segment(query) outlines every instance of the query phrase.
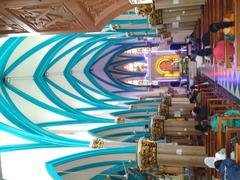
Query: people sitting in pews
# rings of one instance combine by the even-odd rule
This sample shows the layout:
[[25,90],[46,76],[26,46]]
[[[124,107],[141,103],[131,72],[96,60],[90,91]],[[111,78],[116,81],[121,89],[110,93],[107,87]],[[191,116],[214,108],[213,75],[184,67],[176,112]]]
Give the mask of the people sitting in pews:
[[216,163],[216,168],[220,173],[222,178],[223,176],[225,180],[235,180],[240,179],[240,165],[239,165],[234,161],[230,159],[224,159],[226,160],[222,160]]
[[197,102],[198,90],[196,89],[191,89],[189,96],[189,99],[190,103],[196,103]]
[[[215,54],[213,49],[210,46],[210,32],[215,33],[222,29],[223,29],[227,28],[232,27],[234,26],[234,22],[230,22],[222,21],[224,22],[220,22],[212,23],[209,27],[209,31],[204,34],[202,38],[203,47],[205,48],[198,50],[194,52],[192,52],[192,54],[201,56],[209,56],[214,55],[216,59],[220,58]],[[224,52],[223,50],[222,53]]]
[[208,117],[207,108],[205,107],[194,107],[192,111],[191,112],[192,116],[194,117],[197,122],[198,120],[198,125],[195,126],[195,130],[196,129],[200,131],[205,133],[207,132],[209,127],[207,119]]
[[210,168],[215,168],[218,172],[219,170],[220,176],[221,174],[222,179],[227,180],[236,180],[240,179],[240,165],[235,162],[234,160],[230,159],[226,159],[226,156],[225,149],[221,149],[220,151],[215,154],[215,157],[208,157],[204,159],[204,163]]
[[198,91],[197,86],[198,85],[192,85],[191,87],[190,85],[190,90],[189,99],[190,103],[200,103],[198,102],[199,100],[199,96],[198,96],[200,92]]
[[202,83],[195,85],[190,86],[190,95],[189,99],[191,103],[197,103],[199,105],[201,101],[201,92],[199,92],[198,87],[202,85],[209,85],[209,82],[202,82]]

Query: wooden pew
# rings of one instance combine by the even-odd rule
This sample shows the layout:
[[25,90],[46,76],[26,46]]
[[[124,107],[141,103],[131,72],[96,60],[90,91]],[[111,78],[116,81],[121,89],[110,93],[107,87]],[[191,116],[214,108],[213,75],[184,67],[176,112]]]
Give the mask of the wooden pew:
[[224,98],[221,94],[221,93],[213,91],[211,92],[201,92],[201,106],[207,106],[207,101],[208,99],[219,98]]
[[[238,128],[234,127],[232,128],[228,126],[226,128],[225,143],[225,147],[224,147],[226,151],[226,159],[230,159],[231,157],[231,147],[230,143],[232,138],[238,134],[240,134],[240,128]],[[238,142],[235,145],[235,159],[236,163],[240,164],[240,146]],[[214,177],[218,179],[220,178],[220,174],[215,170],[211,170],[209,171],[210,173],[210,178],[213,174],[214,176]],[[218,148],[217,152],[219,150]]]
[[186,120],[183,118],[163,119],[163,117],[161,116],[156,116],[151,119],[151,126],[150,124],[151,130],[151,135],[153,140],[157,140],[160,138],[166,138],[166,139],[168,143],[173,142],[177,142],[178,144],[185,145],[199,145],[198,141],[198,137],[202,136],[201,132],[195,129],[195,126],[199,123],[192,119],[188,120]]
[[229,100],[223,97],[224,98],[218,98],[220,97],[216,98],[211,98],[207,99],[207,105],[206,106],[208,110],[208,113],[210,113],[210,105],[219,104],[226,104],[230,101]]
[[[226,119],[226,120],[239,119],[240,119],[240,117],[234,116],[227,116],[219,115],[218,120],[218,132],[216,133],[211,129],[208,130],[208,136],[206,136],[206,152],[208,155],[209,156],[215,156],[215,153],[220,150],[223,146],[225,139],[223,142],[222,133],[222,121]],[[225,112],[227,109],[223,111]],[[220,122],[219,120],[220,118]]]
[[223,111],[221,112],[226,112],[228,110],[235,108],[235,105],[230,103],[231,104],[210,104],[209,107],[209,114],[208,115],[210,116],[214,114],[214,111],[219,110]]
[[[226,128],[226,140],[225,144],[226,154],[226,158],[230,158],[231,151],[230,144],[231,140],[234,134],[235,137],[237,134],[240,135],[240,128],[238,128],[234,127],[232,128],[228,126]],[[236,146],[238,147],[238,142]],[[235,152],[237,155],[236,151]]]
[[212,85],[211,83],[207,85],[198,85],[198,91],[201,92],[206,91],[204,92],[208,91],[212,91],[214,89],[214,85]]
[[165,125],[164,126],[166,142],[170,143],[171,142],[176,142],[180,145],[202,145],[201,142],[199,144],[198,137],[202,137],[202,133],[199,131],[195,129],[195,125],[197,125],[197,122],[193,120],[183,121],[180,120],[180,121],[173,119],[169,119],[165,121]]
[[[224,146],[226,145],[223,143],[228,143],[228,140],[225,140],[228,138],[223,138],[222,127],[222,121],[224,120],[228,121],[228,125],[230,122],[230,120],[240,120],[240,116],[227,116],[219,115],[218,118],[218,132],[216,133],[212,131],[214,130],[209,129],[208,134],[208,135],[206,138],[206,152],[208,155],[209,156],[215,156],[215,153],[224,147],[229,147],[229,145]],[[210,103],[211,99],[208,104],[209,111],[210,111],[208,115],[210,116],[217,113],[218,114],[222,114],[228,110],[231,109],[240,109],[238,108],[240,107],[230,100],[225,101],[224,99],[222,102],[224,104],[216,104],[214,101],[214,104]],[[211,169],[208,170],[209,174],[209,178],[210,177],[213,175],[215,176],[213,177],[219,178],[220,177],[218,173],[215,171]]]
[[[223,139],[222,126],[222,121],[225,120],[228,122],[229,125],[231,119],[232,120],[239,120],[240,118],[240,116],[219,116],[218,119],[218,131],[219,132],[215,133],[211,130],[210,129],[209,136],[210,137],[208,137],[210,141],[209,144],[209,151],[207,152],[208,156],[215,156],[215,153],[219,151],[220,149],[225,148],[226,150],[226,158],[230,158],[230,152],[231,154],[230,147],[230,142],[233,134],[240,133],[240,128],[234,128],[236,127],[231,128],[227,126],[226,129],[225,139],[224,137]],[[209,169],[209,177],[213,176],[218,179],[219,177],[220,179],[220,174],[215,170]],[[240,156],[239,159],[240,161]],[[240,149],[239,150],[240,152]],[[236,153],[236,150],[235,151]]]
[[217,149],[219,150],[224,147],[224,140],[222,134],[223,134],[222,131],[223,130],[222,123],[224,120],[227,121],[228,126],[231,120],[240,120],[240,116],[220,116],[216,119],[218,119],[218,126],[217,130],[218,128],[217,137]]
[[239,165],[240,163],[240,144],[238,143],[236,143],[235,148],[235,160]]
[[215,97],[215,93],[213,92],[201,92],[201,104],[200,102],[201,106],[207,105],[205,103],[207,96],[211,96]]

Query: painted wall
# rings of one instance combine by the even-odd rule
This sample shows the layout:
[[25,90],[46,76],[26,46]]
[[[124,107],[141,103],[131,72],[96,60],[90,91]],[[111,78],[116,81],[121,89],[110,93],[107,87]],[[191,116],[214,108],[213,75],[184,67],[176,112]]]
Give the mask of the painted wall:
[[240,70],[239,72],[236,68],[230,69],[229,69],[223,66],[217,65],[206,65],[201,68],[201,72],[205,75],[212,79],[212,80],[216,82],[220,85],[230,93],[237,98],[240,99]]

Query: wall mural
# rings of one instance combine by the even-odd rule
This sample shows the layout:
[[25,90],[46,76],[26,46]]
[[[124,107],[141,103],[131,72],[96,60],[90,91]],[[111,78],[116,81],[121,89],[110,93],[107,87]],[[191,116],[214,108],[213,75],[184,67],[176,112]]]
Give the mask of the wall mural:
[[157,51],[159,52],[155,52],[149,53],[145,55],[149,65],[148,68],[147,80],[148,79],[152,80],[165,81],[172,81],[176,80],[180,78],[180,56],[173,51]]
[[163,55],[158,58],[155,64],[155,68],[157,73],[162,77],[178,77],[180,76],[180,72],[179,63],[180,59],[179,55],[175,54],[171,55]]

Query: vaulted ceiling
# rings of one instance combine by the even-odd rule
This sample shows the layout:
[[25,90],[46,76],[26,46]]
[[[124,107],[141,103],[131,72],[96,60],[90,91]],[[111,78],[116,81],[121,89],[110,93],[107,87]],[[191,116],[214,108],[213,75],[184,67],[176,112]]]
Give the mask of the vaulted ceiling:
[[[142,60],[141,57],[132,57],[124,56],[124,51],[130,48],[147,46],[146,41],[137,41],[132,37],[126,37],[121,33],[114,32],[96,33],[78,33],[83,32],[101,31],[108,22],[133,7],[128,0],[1,0],[0,7],[0,35],[5,36],[11,34],[25,35],[18,37],[0,38],[0,129],[2,133],[9,133],[8,137],[13,136],[12,140],[2,136],[5,141],[0,144],[0,152],[28,149],[62,147],[89,147],[90,141],[86,137],[64,136],[58,132],[50,131],[50,127],[75,124],[86,126],[86,123],[114,123],[114,117],[107,115],[111,111],[126,110],[127,106],[122,103],[133,99],[122,97],[117,93],[136,91],[143,89],[116,80],[116,74],[124,73],[118,71],[116,62],[130,62],[134,59]],[[178,27],[188,29],[187,22],[190,29],[198,17],[199,9],[188,10],[192,15],[185,17],[188,12],[185,8],[185,15],[181,15],[184,10],[169,11],[164,14],[165,23],[171,28],[172,23],[177,19],[181,21]],[[104,152],[103,157],[112,161],[110,165],[116,165],[119,161],[122,169],[122,162],[130,159],[135,160],[135,148],[121,148],[112,150],[95,151],[91,156],[96,156]],[[85,168],[98,165],[104,170],[101,166],[102,159],[95,158],[94,162],[83,160]],[[46,165],[52,170],[49,174],[54,173],[54,168],[62,163],[66,162],[64,157],[57,165],[54,160]],[[193,0],[173,0],[178,3],[177,7],[181,9],[179,3],[190,7],[192,1],[199,7]],[[66,33],[70,34],[24,36],[30,34],[47,34]],[[69,160],[69,164],[74,165],[71,161],[77,159],[81,159],[78,155]],[[63,165],[62,171],[70,172],[68,166]],[[73,173],[64,179],[72,179]],[[118,155],[114,156],[107,156],[112,152]],[[111,72],[109,66],[117,68]],[[164,0],[165,2],[174,2],[171,0]],[[94,173],[88,173],[89,177]],[[170,7],[160,7],[165,9]]]
[[[119,71],[110,71],[109,67],[119,61],[128,62],[139,57],[131,57],[121,56],[128,48],[142,47],[147,45],[145,41],[136,41],[134,37],[127,37],[121,33],[112,32],[100,33],[85,33],[32,36],[27,36],[4,38],[0,38],[0,116],[6,123],[0,125],[0,129],[10,132],[19,128],[25,131],[16,132],[28,138],[32,141],[36,142],[43,141],[45,146],[50,140],[53,144],[56,137],[63,147],[61,138],[53,136],[42,129],[43,123],[47,126],[52,125],[79,123],[114,122],[113,118],[103,116],[99,117],[94,112],[101,109],[109,110],[124,109],[127,107],[115,103],[119,101],[131,100],[128,98],[121,97],[116,93],[123,92],[129,92],[143,89],[116,80],[115,76]],[[38,32],[43,33],[96,31],[101,30],[104,24],[115,16],[132,7],[127,0],[90,0],[86,1],[80,0],[43,0],[39,1],[33,0],[2,0],[0,6],[0,30],[1,34],[22,33],[31,33]],[[9,150],[9,146],[5,147],[0,147],[0,152]],[[180,10],[172,13],[176,16],[183,11]],[[31,134],[37,135],[33,140]],[[76,145],[74,140],[70,145]],[[47,134],[50,139],[45,139]],[[17,146],[19,149],[24,147]],[[166,19],[169,13],[166,13]],[[44,138],[40,138],[43,134]],[[10,150],[14,149],[10,146]]]

